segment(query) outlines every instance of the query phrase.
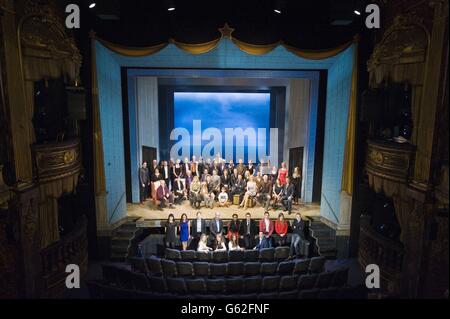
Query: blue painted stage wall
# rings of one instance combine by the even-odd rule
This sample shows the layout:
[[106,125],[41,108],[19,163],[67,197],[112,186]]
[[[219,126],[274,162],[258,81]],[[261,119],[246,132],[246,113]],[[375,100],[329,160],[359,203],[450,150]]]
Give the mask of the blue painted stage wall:
[[114,58],[110,51],[97,42],[96,45],[96,53],[98,89],[104,158],[104,164],[107,196],[106,198],[107,204],[108,220],[110,224],[118,221],[126,215],[126,200],[124,150],[123,123],[121,81],[120,65]]
[[334,223],[338,223],[340,214],[340,197],[344,155],[347,127],[351,87],[354,56],[354,46],[351,47],[340,54],[336,62],[328,71],[327,94],[326,107],[325,130],[322,184],[321,209],[321,215]]

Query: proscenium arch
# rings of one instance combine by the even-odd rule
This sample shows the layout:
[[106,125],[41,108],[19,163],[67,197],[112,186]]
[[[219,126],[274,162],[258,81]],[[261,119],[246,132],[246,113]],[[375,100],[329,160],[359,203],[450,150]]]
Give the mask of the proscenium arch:
[[[121,70],[125,68],[136,70],[152,70],[154,77],[171,73],[186,76],[192,76],[196,73],[217,71],[223,74],[234,71],[239,72],[258,71],[262,77],[272,77],[278,72],[303,72],[322,70],[328,71],[325,129],[321,215],[335,223],[339,222],[340,198],[345,147],[347,139],[347,127],[352,87],[352,72],[355,65],[355,45],[346,46],[332,56],[321,59],[308,59],[300,57],[283,46],[277,46],[264,55],[254,55],[246,53],[237,47],[235,43],[223,36],[214,49],[202,54],[189,54],[172,43],[166,45],[155,53],[145,56],[123,56],[109,49],[100,41],[93,41],[95,48],[95,75],[97,88],[102,136],[103,163],[107,194],[106,209],[111,223],[126,215],[125,182],[124,147],[122,101]],[[305,157],[308,166],[304,178],[312,184],[312,177],[314,158],[314,147],[308,147]],[[315,132],[315,122],[310,115],[309,124],[309,132]],[[315,133],[307,136],[309,146],[315,145]],[[305,201],[312,200],[305,195]],[[326,182],[329,187],[323,187]]]

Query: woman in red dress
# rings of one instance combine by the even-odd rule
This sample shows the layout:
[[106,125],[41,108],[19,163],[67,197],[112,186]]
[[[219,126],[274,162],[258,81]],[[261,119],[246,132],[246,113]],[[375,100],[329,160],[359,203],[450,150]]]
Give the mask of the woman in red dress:
[[278,178],[280,181],[282,186],[286,184],[286,178],[288,171],[286,167],[286,163],[284,162],[281,163],[281,167],[278,171]]

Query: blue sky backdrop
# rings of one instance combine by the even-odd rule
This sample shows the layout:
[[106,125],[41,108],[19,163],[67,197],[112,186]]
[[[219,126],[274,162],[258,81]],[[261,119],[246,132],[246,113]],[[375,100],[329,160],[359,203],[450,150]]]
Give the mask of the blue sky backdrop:
[[[212,92],[175,92],[174,97],[174,127],[177,128],[181,127],[186,129],[192,134],[193,129],[192,124],[194,120],[201,120],[202,131],[210,127],[218,128],[224,137],[225,128],[236,128],[240,127],[244,130],[248,128],[253,128],[257,134],[258,128],[266,128],[266,133],[269,137],[270,125],[270,93]],[[202,147],[209,142],[207,141],[202,141]]]

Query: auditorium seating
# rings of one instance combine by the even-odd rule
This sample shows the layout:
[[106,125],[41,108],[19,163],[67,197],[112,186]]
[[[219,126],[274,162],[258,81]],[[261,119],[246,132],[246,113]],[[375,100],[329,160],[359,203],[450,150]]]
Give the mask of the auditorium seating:
[[[329,272],[324,271],[324,260],[320,258],[276,261],[270,258],[270,251],[257,261],[246,262],[244,252],[242,261],[211,262],[197,261],[185,261],[182,257],[176,261],[163,258],[151,257],[140,260],[133,258],[130,262],[131,267],[120,266],[112,264],[102,264],[103,276],[103,281],[89,282],[88,286],[92,298],[183,298],[191,297],[202,298],[246,298],[271,299],[275,298],[286,299],[317,299],[350,298],[361,298],[364,294],[364,290],[357,291],[347,287],[348,268],[337,269]],[[275,257],[275,250],[271,250]],[[175,256],[173,253],[166,256]],[[190,258],[196,254],[190,254]]]
[[157,299],[178,298],[185,299],[189,298],[204,299],[224,299],[228,298],[233,299],[362,299],[367,298],[367,289],[361,286],[353,287],[336,287],[301,289],[292,289],[292,278],[276,276],[269,276],[262,279],[253,277],[247,278],[207,279],[193,279],[156,277],[149,280],[146,289],[132,288],[126,288],[112,285],[103,281],[96,280],[87,282],[88,289],[91,297],[97,299],[121,299],[134,298]]
[[274,253],[274,259],[278,261],[287,260],[285,259],[289,258],[290,252],[290,248],[286,246],[278,246],[280,247],[276,247]]

